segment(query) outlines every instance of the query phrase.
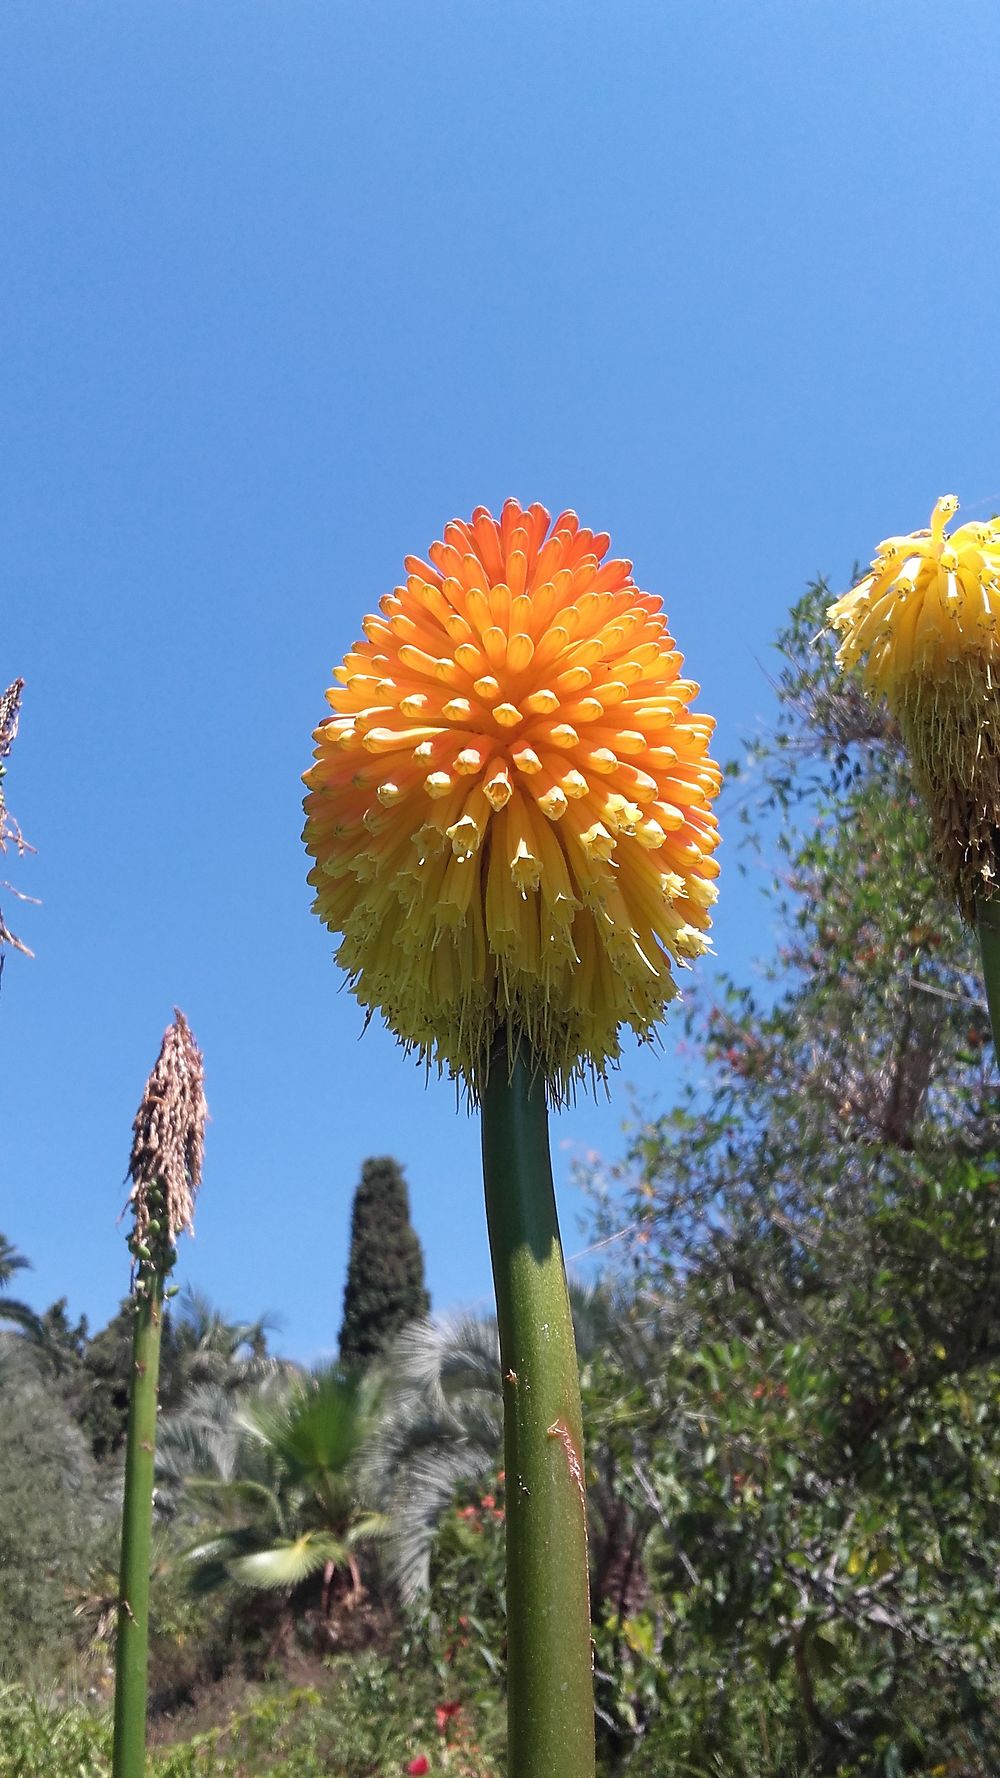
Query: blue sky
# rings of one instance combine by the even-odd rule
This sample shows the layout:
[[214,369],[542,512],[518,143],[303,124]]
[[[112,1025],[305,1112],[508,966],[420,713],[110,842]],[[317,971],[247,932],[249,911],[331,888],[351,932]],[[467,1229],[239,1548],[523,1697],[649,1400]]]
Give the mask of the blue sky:
[[[957,491],[969,515],[1000,507],[996,253],[1000,116],[993,99],[1000,27],[994,0],[940,6],[919,0],[617,0],[603,4],[466,0],[6,0],[0,18],[0,329],[6,465],[0,519],[2,678],[28,682],[7,795],[38,855],[6,871],[45,905],[15,910],[36,960],[10,959],[0,995],[0,1226],[35,1262],[25,1293],[105,1320],[128,1282],[120,1209],[133,1113],[175,1002],[204,1047],[212,1118],[196,1239],[180,1271],[234,1315],[278,1312],[283,1349],[307,1358],[336,1344],[351,1194],[364,1156],[391,1151],[405,1164],[435,1303],[486,1302],[490,1288],[475,1123],[362,1017],[340,983],[304,884],[299,783],[331,670],[410,552],[421,554],[448,518],[516,493],[604,528],[665,605],[728,758],[769,716],[769,649],[784,612],[818,569],[838,581],[884,535],[923,524],[938,493]],[[608,1104],[583,1101],[552,1129],[568,1250],[584,1245],[567,1168],[572,1149],[617,1153],[631,1087],[668,1105],[680,1076],[676,1025],[658,1057],[630,1047]],[[715,942],[721,966],[743,975],[772,942],[757,885],[735,872],[735,835],[727,848]]]

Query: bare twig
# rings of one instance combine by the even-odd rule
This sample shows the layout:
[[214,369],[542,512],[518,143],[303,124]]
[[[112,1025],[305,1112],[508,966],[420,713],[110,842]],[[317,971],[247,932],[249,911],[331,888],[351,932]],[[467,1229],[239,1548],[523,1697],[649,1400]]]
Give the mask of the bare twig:
[[922,992],[940,997],[988,1012],[988,1005],[986,999],[964,994],[922,981],[914,977],[909,977],[909,985]]
[[700,1579],[688,1557],[677,1541],[675,1532],[642,1465],[636,1459],[633,1464],[633,1470],[647,1503],[663,1530],[670,1536],[675,1551],[693,1586],[700,1586]]

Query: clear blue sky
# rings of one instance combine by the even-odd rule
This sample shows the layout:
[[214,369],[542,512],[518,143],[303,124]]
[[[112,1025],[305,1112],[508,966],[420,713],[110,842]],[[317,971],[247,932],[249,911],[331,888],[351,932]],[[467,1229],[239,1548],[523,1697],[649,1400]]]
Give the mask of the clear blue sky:
[[[729,757],[767,719],[769,648],[783,613],[817,569],[842,577],[884,534],[924,524],[935,496],[951,490],[982,517],[1000,504],[997,271],[1000,15],[994,1],[881,0],[531,0],[4,0],[0,22],[3,457],[1,677],[28,681],[7,793],[38,855],[5,871],[45,904],[15,911],[37,959],[9,959],[0,998],[0,1226],[35,1262],[25,1293],[106,1319],[128,1281],[120,1207],[132,1116],[174,1003],[183,1007],[205,1052],[212,1122],[195,1245],[185,1244],[181,1272],[234,1314],[280,1313],[284,1349],[306,1358],[336,1343],[351,1193],[365,1155],[391,1151],[405,1163],[436,1304],[484,1301],[490,1290],[475,1123],[361,1016],[339,981],[304,882],[299,783],[330,671],[411,550],[420,554],[448,518],[515,493],[609,529],[645,587],[661,595]],[[659,1058],[630,1049],[608,1105],[583,1102],[553,1128],[568,1248],[579,1246],[569,1147],[617,1152],[631,1084],[667,1105],[679,1079],[676,1025]],[[734,869],[735,835],[726,849],[716,940],[720,964],[741,973],[771,945],[764,905]]]

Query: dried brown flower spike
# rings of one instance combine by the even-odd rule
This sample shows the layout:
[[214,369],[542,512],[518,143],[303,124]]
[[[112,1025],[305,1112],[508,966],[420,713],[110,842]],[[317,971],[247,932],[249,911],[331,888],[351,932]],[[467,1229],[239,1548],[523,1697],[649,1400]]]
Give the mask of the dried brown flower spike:
[[[0,695],[0,855],[12,845],[20,857],[33,850],[24,837],[17,822],[6,806],[4,791],[5,763],[17,734],[21,699],[24,683],[23,678],[16,678]],[[2,911],[0,911],[0,970],[3,962],[2,947],[7,945],[30,957],[34,953],[7,927]],[[24,901],[33,899],[6,882],[0,886]]]
[[133,1140],[128,1172],[133,1184],[128,1198],[134,1209],[135,1221],[131,1245],[139,1271],[156,1256],[169,1265],[167,1253],[182,1230],[193,1233],[194,1198],[201,1179],[205,1122],[208,1114],[204,1093],[203,1060],[183,1014],[176,1008],[174,1023],[168,1027],[133,1124]]
[[145,1768],[145,1747],[152,1520],[160,1354],[164,1298],[175,1293],[165,1285],[176,1255],[175,1239],[183,1228],[193,1233],[193,1200],[201,1179],[206,1108],[202,1058],[183,1015],[175,1008],[175,1021],[167,1030],[134,1122],[129,1170],[134,1225],[128,1242],[133,1262],[134,1304],[133,1362],[130,1383],[123,1508],[112,1778],[141,1778]]

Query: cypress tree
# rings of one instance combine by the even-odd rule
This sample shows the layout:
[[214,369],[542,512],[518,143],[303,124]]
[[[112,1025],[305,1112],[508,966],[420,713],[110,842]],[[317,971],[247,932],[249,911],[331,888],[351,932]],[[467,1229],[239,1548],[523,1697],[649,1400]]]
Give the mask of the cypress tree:
[[420,1242],[410,1223],[408,1193],[402,1170],[392,1156],[366,1159],[353,1202],[350,1249],[340,1341],[340,1359],[346,1365],[365,1365],[378,1355],[404,1324],[429,1312],[430,1300],[424,1285],[424,1263]]

